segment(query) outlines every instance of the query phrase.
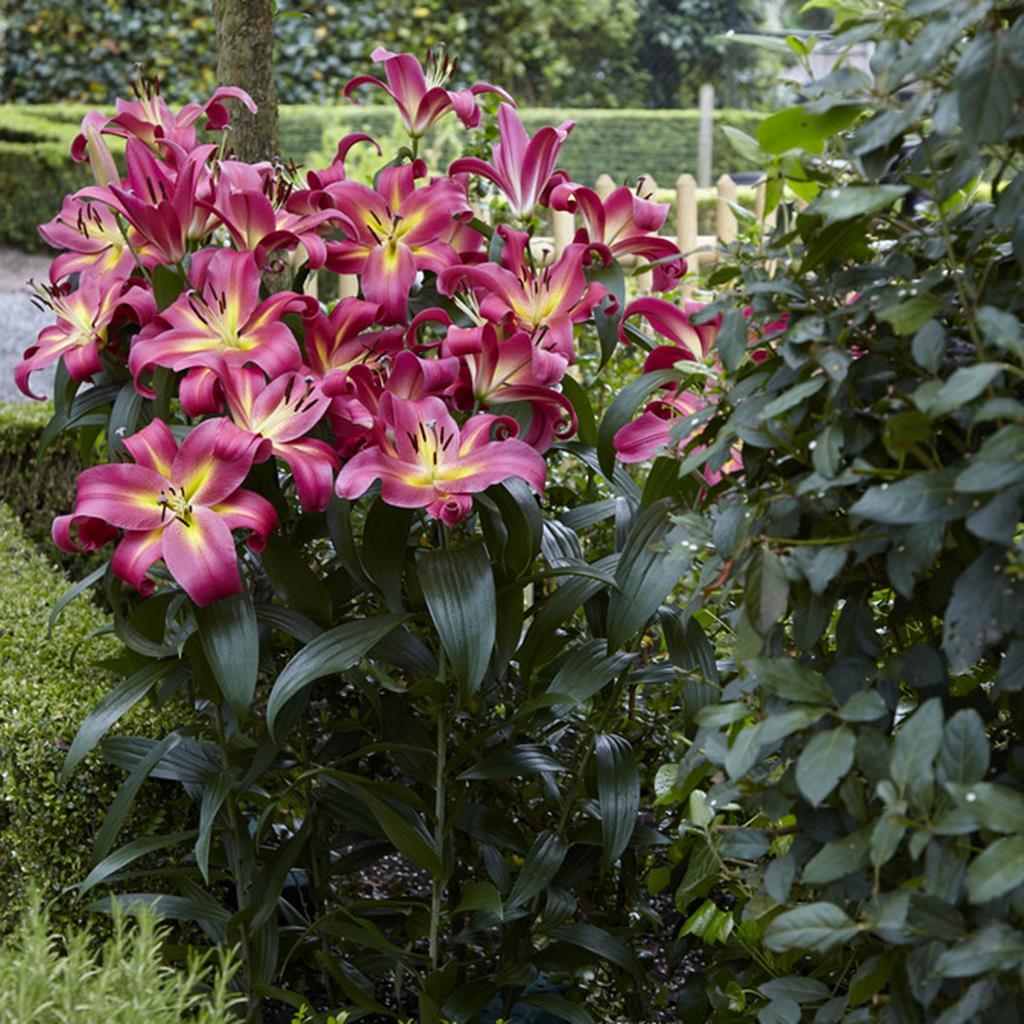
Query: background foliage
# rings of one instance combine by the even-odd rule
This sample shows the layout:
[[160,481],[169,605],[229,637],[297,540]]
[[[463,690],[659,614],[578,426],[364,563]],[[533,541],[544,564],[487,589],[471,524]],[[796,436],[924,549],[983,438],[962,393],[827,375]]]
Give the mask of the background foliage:
[[[764,101],[752,62],[741,67],[721,61],[719,46],[708,37],[727,29],[750,30],[759,23],[760,5],[744,0],[733,0],[725,6],[690,0],[507,0],[482,4],[467,0],[427,0],[411,5],[393,0],[340,3],[301,0],[279,5],[277,70],[279,97],[288,104],[338,99],[345,80],[362,70],[374,44],[417,53],[446,42],[460,56],[462,77],[500,82],[526,105],[589,107],[675,106],[695,103],[694,82],[711,81],[730,105],[743,106]],[[1,22],[4,54],[0,80],[0,99],[34,103],[61,100],[107,104],[124,91],[136,62],[165,79],[169,97],[181,101],[208,93],[214,84],[214,27],[210,6],[200,0],[174,0],[156,5],[133,0],[15,0],[7,5]]]
[[[0,574],[5,582],[0,600],[0,781],[0,934],[15,925],[32,886],[50,901],[85,877],[96,827],[97,809],[111,801],[120,773],[92,757],[82,771],[67,781],[60,777],[65,753],[82,719],[107,690],[109,675],[98,662],[116,655],[120,646],[107,638],[97,641],[94,637],[109,621],[92,603],[81,602],[49,632],[46,623],[68,581],[27,538],[9,508],[0,504]],[[180,830],[186,808],[164,788],[158,786],[140,800],[126,826],[129,835]],[[84,904],[64,898],[55,909],[53,918],[63,924],[84,919]],[[157,726],[160,716],[143,706],[134,715],[134,728]],[[38,526],[47,525],[37,508],[26,510]],[[38,432],[24,452],[34,453]],[[7,489],[0,487],[5,502],[12,500]]]

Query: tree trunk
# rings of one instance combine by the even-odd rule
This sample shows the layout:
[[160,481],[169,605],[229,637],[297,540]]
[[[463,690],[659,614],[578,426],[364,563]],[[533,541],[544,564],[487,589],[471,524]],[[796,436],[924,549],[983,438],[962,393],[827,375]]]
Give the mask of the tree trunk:
[[274,78],[273,53],[273,0],[214,0],[218,52],[217,75],[219,85],[240,87],[249,93],[259,108],[257,114],[251,115],[238,101],[228,101],[233,110],[228,144],[238,159],[249,162],[268,160],[278,156],[277,129],[277,93]]

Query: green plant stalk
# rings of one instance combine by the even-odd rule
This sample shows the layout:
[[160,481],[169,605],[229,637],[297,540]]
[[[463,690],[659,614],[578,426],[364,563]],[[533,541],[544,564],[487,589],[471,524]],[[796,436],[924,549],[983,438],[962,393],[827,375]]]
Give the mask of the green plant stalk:
[[[258,1000],[254,993],[251,976],[252,953],[249,929],[243,913],[248,905],[249,879],[244,877],[240,840],[244,826],[240,819],[233,793],[228,796],[227,802],[234,881],[238,911],[242,916],[239,926],[239,935],[242,958],[243,985],[245,996],[245,1021],[249,1024],[259,1024],[262,1018]],[[223,770],[229,772],[227,746],[221,709],[218,705],[215,709],[218,743],[220,748]]]
[[[435,847],[442,866],[442,875],[434,877],[432,884],[429,938],[429,955],[432,971],[437,971],[439,964],[438,939],[439,935],[441,907],[444,895],[446,881],[443,876],[446,797],[446,764],[447,748],[446,693],[443,694],[436,711],[436,735],[435,804],[435,824],[434,835]],[[439,652],[438,680],[443,692],[446,684],[446,663],[443,648]]]

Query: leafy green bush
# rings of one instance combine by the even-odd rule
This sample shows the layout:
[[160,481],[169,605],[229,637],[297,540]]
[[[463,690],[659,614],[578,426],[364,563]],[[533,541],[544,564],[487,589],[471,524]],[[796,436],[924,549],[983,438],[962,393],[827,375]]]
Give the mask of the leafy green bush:
[[[1024,942],[1024,437],[1024,147],[1014,113],[1024,96],[1020,46],[1024,17],[1017,6],[919,0],[903,5],[843,4],[849,34],[878,41],[871,79],[841,69],[811,90],[813,104],[767,117],[756,134],[772,184],[810,203],[801,213],[787,202],[774,235],[763,241],[755,228],[711,278],[724,319],[717,343],[729,380],[716,413],[690,447],[683,470],[722,458],[741,442],[745,473],[727,477],[706,517],[689,520],[692,541],[705,552],[688,590],[693,671],[683,692],[686,745],[657,775],[658,804],[681,835],[647,878],[651,893],[671,893],[682,918],[674,955],[699,945],[707,966],[681,996],[680,1018],[687,1021],[1006,1022],[1021,1020]],[[758,327],[773,323],[776,338],[750,358],[748,306]],[[990,201],[970,201],[973,181],[991,174]]]
[[237,1019],[232,1009],[239,999],[228,988],[237,965],[232,954],[223,950],[215,960],[212,954],[191,955],[185,968],[178,971],[164,962],[164,931],[151,911],[142,907],[133,924],[121,913],[115,915],[111,937],[97,950],[95,935],[77,929],[62,937],[51,934],[51,917],[35,895],[14,932],[0,948],[0,1024],[163,1024],[175,1024],[187,1020],[197,1024],[229,1024]]
[[[82,647],[87,637],[106,626],[106,619],[93,604],[81,599],[67,609],[48,636],[46,620],[68,583],[28,541],[12,512],[0,503],[0,624],[0,897],[0,932],[11,926],[21,911],[28,886],[37,886],[50,900],[87,875],[91,842],[122,775],[96,758],[65,781],[60,776],[65,752],[84,716],[109,687],[109,674],[90,660],[117,654],[119,645],[106,637]],[[164,832],[178,829],[189,807],[155,790],[137,807],[126,829]],[[57,912],[62,920],[79,920],[82,906],[62,901]],[[141,709],[135,719],[136,726],[158,720],[154,713]]]
[[43,457],[39,457],[38,450],[43,429],[53,414],[53,405],[49,402],[24,402],[20,403],[0,403],[0,499],[19,519],[28,539],[51,552],[50,525],[54,517],[63,513],[74,496],[76,475],[84,465],[75,445],[65,436],[56,438]]

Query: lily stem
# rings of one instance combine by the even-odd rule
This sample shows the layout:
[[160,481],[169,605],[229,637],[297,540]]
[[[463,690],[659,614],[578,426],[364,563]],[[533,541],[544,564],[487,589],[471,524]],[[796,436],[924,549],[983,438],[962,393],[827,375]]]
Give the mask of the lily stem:
[[438,944],[440,925],[441,908],[445,890],[444,863],[444,850],[445,840],[447,728],[446,713],[447,694],[446,689],[446,662],[443,647],[439,654],[438,680],[442,693],[436,709],[436,748],[434,845],[442,871],[434,876],[432,886],[429,940],[429,955],[432,971],[437,971],[439,964],[439,951]]

